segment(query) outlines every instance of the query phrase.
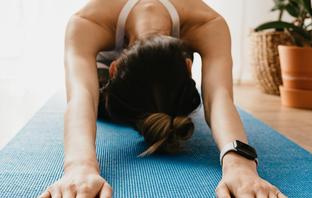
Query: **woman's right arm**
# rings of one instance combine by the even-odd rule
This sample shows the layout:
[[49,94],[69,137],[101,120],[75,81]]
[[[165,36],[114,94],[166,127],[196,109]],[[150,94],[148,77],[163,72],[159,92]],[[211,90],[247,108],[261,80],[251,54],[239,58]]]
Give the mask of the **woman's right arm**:
[[96,58],[96,54],[102,49],[109,47],[114,39],[109,29],[102,26],[91,18],[86,17],[80,14],[76,14],[71,17],[68,23],[66,30],[65,43],[65,72],[66,84],[67,106],[64,116],[64,174],[62,178],[50,186],[41,196],[44,197],[79,197],[94,197],[99,193],[103,197],[112,197],[112,190],[109,184],[99,174],[99,166],[96,157],[95,141],[96,137],[96,124],[99,93],[99,85],[97,73]]

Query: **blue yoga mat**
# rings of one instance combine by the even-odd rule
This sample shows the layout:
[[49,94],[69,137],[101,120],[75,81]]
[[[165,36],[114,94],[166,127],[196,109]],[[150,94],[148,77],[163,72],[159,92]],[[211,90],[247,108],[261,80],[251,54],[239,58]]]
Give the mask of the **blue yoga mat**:
[[[135,131],[126,127],[98,120],[97,125],[98,129],[97,138],[97,154],[101,167],[101,174],[111,185],[114,190],[114,198],[137,198],[194,197],[198,198],[215,197],[214,191],[221,177],[221,168],[219,164],[219,152],[212,138],[211,133],[203,117],[203,106],[192,115],[195,125],[195,131],[193,136],[186,144],[187,150],[177,155],[171,156],[157,154],[144,158],[136,158],[136,156],[147,148],[142,137]],[[51,98],[33,117],[17,135],[0,153],[0,198],[8,197],[12,198],[37,197],[44,189],[62,176],[63,166],[63,115],[66,105],[65,95],[61,90]],[[242,110],[239,110],[250,143],[256,147],[259,157],[259,174],[290,197],[312,198],[312,155],[308,152]]]

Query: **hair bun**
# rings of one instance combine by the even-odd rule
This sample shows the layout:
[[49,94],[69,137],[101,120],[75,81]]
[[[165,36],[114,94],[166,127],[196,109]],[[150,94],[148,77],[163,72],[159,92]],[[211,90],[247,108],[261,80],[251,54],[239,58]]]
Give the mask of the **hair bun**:
[[190,117],[183,116],[179,116],[173,117],[165,113],[152,113],[147,116],[142,120],[137,123],[137,128],[146,141],[149,145],[148,149],[139,155],[139,157],[149,155],[153,153],[157,150],[167,153],[172,154],[178,152],[181,148],[181,142],[187,140],[192,136],[194,129],[194,125]]
[[191,118],[184,116],[177,116],[173,118],[172,119],[172,128],[173,130],[175,135],[182,140],[186,140],[190,138],[192,136],[194,129],[194,125],[191,119]]

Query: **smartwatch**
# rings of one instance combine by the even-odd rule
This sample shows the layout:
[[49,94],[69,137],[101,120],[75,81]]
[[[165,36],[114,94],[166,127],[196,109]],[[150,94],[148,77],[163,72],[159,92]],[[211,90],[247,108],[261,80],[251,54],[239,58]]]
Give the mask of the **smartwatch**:
[[220,155],[220,163],[222,167],[223,156],[224,157],[228,152],[233,151],[238,154],[250,160],[254,160],[258,166],[258,163],[257,154],[255,149],[249,145],[242,142],[238,140],[233,141],[225,145],[223,149],[221,150]]

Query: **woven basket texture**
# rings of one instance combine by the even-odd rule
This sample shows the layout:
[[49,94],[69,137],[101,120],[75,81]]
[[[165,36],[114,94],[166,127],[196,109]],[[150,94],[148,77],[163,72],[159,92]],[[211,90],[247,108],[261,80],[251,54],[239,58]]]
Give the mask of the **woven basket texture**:
[[292,44],[290,36],[284,32],[276,32],[278,31],[270,32],[266,31],[260,32],[256,32],[252,31],[249,36],[250,52],[250,63],[253,69],[253,74],[256,79],[260,87],[265,93],[275,95],[280,95],[279,86],[282,85],[282,81],[280,63],[278,51],[278,45],[288,45]]

